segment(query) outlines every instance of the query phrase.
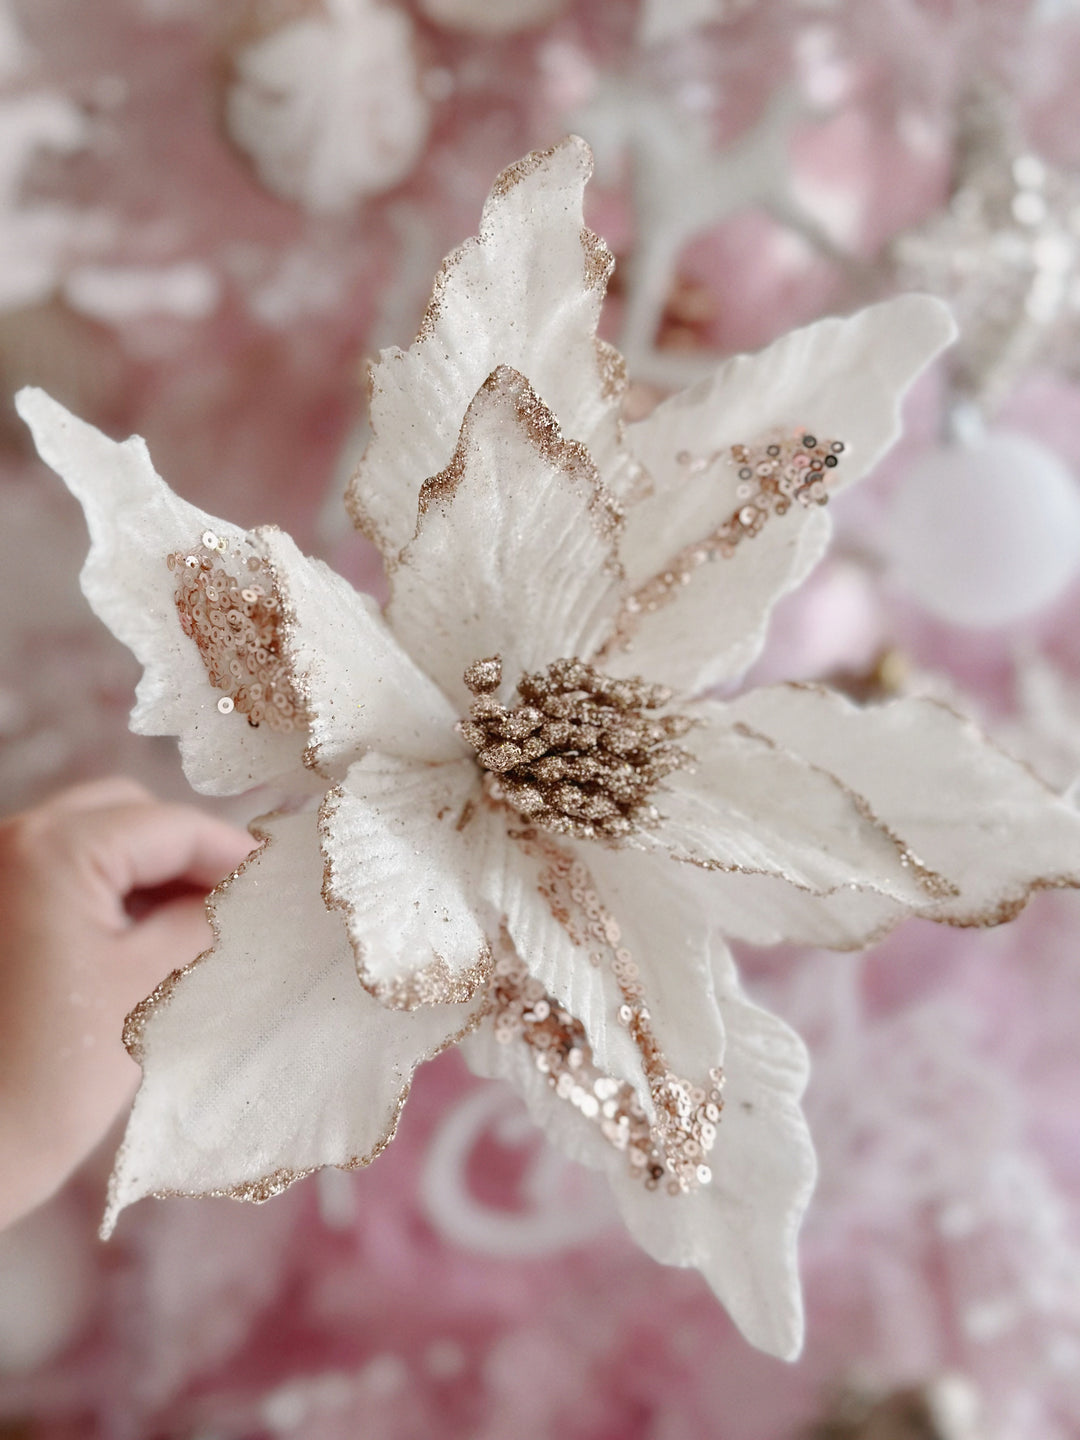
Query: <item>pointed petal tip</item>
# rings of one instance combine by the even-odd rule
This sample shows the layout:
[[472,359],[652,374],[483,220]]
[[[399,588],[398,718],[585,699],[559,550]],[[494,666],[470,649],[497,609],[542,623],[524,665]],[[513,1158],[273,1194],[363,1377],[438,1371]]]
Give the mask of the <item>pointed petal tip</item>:
[[803,1353],[805,1337],[805,1317],[801,1292],[797,1289],[785,1298],[786,1303],[777,1304],[775,1297],[771,1297],[771,1302],[752,1307],[752,1314],[737,1304],[728,1306],[731,1319],[745,1340],[756,1349],[775,1359],[789,1364],[797,1361]]
[[759,1292],[756,1297],[719,1296],[744,1339],[756,1349],[778,1360],[788,1363],[795,1363],[803,1353],[805,1338],[805,1313],[801,1289],[793,1257],[790,1288],[778,1296],[775,1291],[767,1295]]
[[798,1361],[802,1354],[804,1346],[804,1325],[802,1315],[800,1311],[797,1324],[792,1327],[789,1336],[775,1347],[765,1347],[767,1352],[773,1355],[778,1359],[787,1363],[792,1364]]
[[13,396],[16,411],[29,428],[41,458],[63,478],[70,488],[75,488],[65,463],[74,460],[75,448],[82,442],[105,439],[101,431],[72,412],[45,390],[36,386],[26,385]]
[[564,147],[574,150],[591,176],[594,165],[594,156],[592,148],[588,141],[575,133],[569,133],[560,144]]
[[130,1182],[122,1175],[125,1158],[122,1147],[115,1158],[113,1170],[109,1180],[106,1205],[98,1230],[98,1238],[103,1242],[109,1241],[114,1235],[120,1215],[130,1205],[143,1198],[147,1192],[132,1188]]
[[920,340],[932,358],[955,341],[959,333],[957,324],[950,308],[944,301],[933,295],[920,292],[909,292],[886,301],[882,305],[889,307],[900,322],[906,338]]
[[16,411],[33,432],[36,424],[52,416],[67,415],[67,411],[42,388],[30,384],[20,388],[14,395],[14,403]]
[[14,403],[17,413],[29,429],[40,459],[59,475],[73,492],[80,498],[77,486],[77,473],[73,474],[73,447],[77,448],[80,440],[84,440],[99,432],[71,412],[44,389],[29,385],[23,387],[15,394]]
[[572,133],[548,148],[533,150],[501,171],[493,183],[485,209],[502,200],[522,182],[534,177],[534,183],[542,185],[553,180],[558,187],[584,186],[593,174],[594,162],[592,149],[584,139]]

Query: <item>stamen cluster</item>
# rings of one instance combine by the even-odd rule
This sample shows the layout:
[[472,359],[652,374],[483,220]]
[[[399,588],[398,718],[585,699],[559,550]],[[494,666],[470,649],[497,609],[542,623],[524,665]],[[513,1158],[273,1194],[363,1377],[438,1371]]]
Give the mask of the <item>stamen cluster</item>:
[[495,793],[531,823],[558,834],[583,838],[624,839],[636,829],[655,825],[660,817],[649,797],[665,776],[693,760],[691,755],[673,743],[689,731],[693,722],[680,715],[651,715],[669,702],[672,693],[666,687],[604,675],[578,659],[558,659],[541,672],[523,675],[517,686],[519,703],[506,708],[494,695],[502,679],[501,659],[494,657],[477,661],[465,671],[464,681],[474,696],[469,719],[459,723],[459,730],[476,751],[479,763],[496,778]]

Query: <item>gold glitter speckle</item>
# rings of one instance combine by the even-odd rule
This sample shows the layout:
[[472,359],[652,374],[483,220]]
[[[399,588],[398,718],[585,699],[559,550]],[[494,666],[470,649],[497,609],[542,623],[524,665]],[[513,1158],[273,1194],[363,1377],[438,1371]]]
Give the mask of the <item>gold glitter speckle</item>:
[[614,258],[606,243],[596,234],[588,228],[582,228],[581,239],[585,265],[584,272],[586,288],[591,289],[605,289],[614,265]]
[[[585,447],[578,442],[566,440],[553,414],[537,395],[525,377],[511,367],[500,365],[488,376],[480,390],[512,401],[517,417],[543,459],[585,493],[589,518],[600,536],[613,546],[609,566],[613,572],[619,569],[613,545],[623,522],[622,510],[603,482]],[[419,493],[418,512],[420,524],[433,504],[448,504],[464,477],[468,463],[473,409],[469,408],[453,458],[444,470],[424,481]]]

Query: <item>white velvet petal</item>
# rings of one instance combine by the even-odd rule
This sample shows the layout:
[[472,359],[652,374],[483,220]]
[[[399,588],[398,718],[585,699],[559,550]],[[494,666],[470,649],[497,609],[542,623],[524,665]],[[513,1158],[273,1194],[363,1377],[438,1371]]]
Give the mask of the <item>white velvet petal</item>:
[[599,1069],[635,1088],[649,1113],[652,1109],[640,1054],[625,1027],[617,1022],[617,1012],[623,1001],[610,964],[592,965],[589,955],[599,947],[584,940],[580,933],[584,913],[578,906],[569,917],[559,918],[542,893],[551,861],[535,845],[509,841],[504,868],[488,881],[492,904],[499,908],[505,930],[531,975],[583,1025]]
[[600,663],[611,675],[630,676],[641,674],[691,696],[743,674],[760,654],[773,608],[786,595],[801,585],[826,552],[833,527],[826,511],[816,508],[770,519],[761,534],[740,544],[729,558],[720,557],[693,570],[688,581],[678,587],[670,601],[635,617],[627,645],[618,641],[606,643]]
[[671,1197],[662,1186],[651,1192],[629,1173],[626,1157],[607,1142],[592,1123],[555,1094],[522,1046],[497,1044],[486,1022],[462,1043],[463,1054],[477,1073],[508,1079],[522,1095],[532,1115],[552,1141],[572,1157],[606,1172],[625,1223],[639,1244],[661,1262],[698,1269],[750,1342],[782,1358],[795,1359],[802,1345],[803,1318],[795,1239],[816,1178],[813,1148],[799,1102],[806,1083],[807,1061],[803,1044],[782,1022],[750,1003],[742,993],[729,955],[715,942],[705,991],[696,998],[719,1008],[727,1041],[721,1058],[726,1076],[724,1107],[710,1159],[713,1181],[693,1193]]
[[700,873],[690,867],[671,865],[665,855],[625,848],[613,848],[593,842],[576,842],[573,853],[588,870],[600,903],[619,927],[618,945],[637,966],[652,1026],[671,1071],[694,1084],[702,1084],[723,1051],[723,1018],[713,999],[709,963],[709,933],[713,923],[707,896],[698,883]]
[[287,735],[248,725],[240,713],[221,714],[216,707],[222,693],[211,686],[196,644],[182,631],[175,603],[175,577],[166,564],[169,553],[196,548],[207,529],[234,546],[247,549],[246,533],[178,498],[154,471],[144,440],[134,436],[119,444],[70,414],[41,390],[25,388],[16,396],[17,409],[30,428],[41,457],[62,478],[84,508],[92,545],[81,575],[82,590],[94,611],[144,666],[129,724],[142,735],[178,735],[185,771],[194,788],[208,794],[233,794],[285,775],[300,774],[305,735],[301,729]]
[[728,938],[761,946],[794,943],[855,951],[884,937],[897,923],[915,913],[911,904],[874,890],[843,888],[824,896],[796,888],[785,881],[770,875],[695,871],[698,900],[717,927]]
[[779,686],[753,691],[732,704],[732,714],[831,772],[865,796],[876,814],[916,850],[924,862],[956,886],[957,895],[922,903],[919,914],[961,925],[993,924],[1012,917],[1036,889],[1080,884],[1080,812],[1051,792],[1027,768],[992,745],[971,722],[932,700],[915,698],[862,708],[821,687]]
[[478,236],[467,241],[444,262],[417,340],[408,350],[385,349],[371,373],[371,440],[350,489],[349,506],[358,524],[377,542],[390,563],[413,533],[421,484],[450,464],[465,410],[484,379],[501,363],[524,373],[570,438],[584,442],[609,478],[613,480],[621,377],[616,357],[605,347],[598,348],[595,333],[611,261],[607,247],[583,227],[582,195],[593,167],[586,143],[572,136],[551,150],[532,154],[500,174],[484,207]]
[[109,1234],[121,1209],[149,1193],[224,1194],[265,1200],[308,1172],[324,1165],[355,1166],[374,1158],[392,1137],[415,1065],[458,1038],[473,1020],[468,1006],[429,1007],[416,1014],[387,1011],[360,986],[341,916],[325,909],[318,895],[322,866],[314,813],[271,817],[259,825],[269,842],[214,897],[211,908],[218,942],[188,969],[173,976],[130,1018],[126,1037],[145,1073],[116,1163],[103,1230]]
[[658,828],[640,837],[676,858],[713,871],[775,876],[800,889],[821,895],[852,887],[873,889],[913,906],[925,901],[934,878],[924,876],[917,856],[877,819],[861,795],[800,754],[745,726],[739,708],[703,702],[686,710],[700,722],[682,743],[694,757],[694,766],[671,773],[653,799],[663,818]]
[[601,628],[601,610],[614,588],[616,518],[593,465],[580,446],[564,442],[552,416],[518,373],[501,367],[486,380],[469,406],[457,451],[447,470],[427,483],[421,493],[418,527],[392,575],[387,618],[399,641],[464,713],[472,697],[461,679],[467,666],[480,658],[501,655],[505,685],[511,690],[522,672],[542,668],[555,659],[590,654]]
[[484,886],[499,869],[507,842],[504,815],[483,801],[477,766],[469,759],[428,767],[372,752],[351,767],[342,785],[328,792],[319,816],[325,866],[324,893],[327,903],[343,910],[362,983],[388,1005],[410,1009],[422,1004],[470,999],[485,987],[490,971],[490,935],[497,932],[497,920],[486,903]]
[[302,692],[309,719],[308,762],[328,774],[336,774],[371,749],[404,758],[437,763],[471,753],[454,728],[458,717],[436,685],[421,671],[401,647],[383,619],[375,599],[358,591],[321,561],[303,555],[288,535],[269,526],[257,532],[260,548],[270,562],[286,614],[284,641],[296,686]]
[[[900,401],[911,383],[956,333],[946,307],[928,296],[908,295],[868,308],[848,319],[830,318],[789,334],[758,355],[733,357],[710,378],[667,400],[627,432],[630,446],[651,477],[652,492],[629,509],[620,549],[630,592],[669,569],[678,552],[701,542],[739,509],[737,468],[726,463],[732,444],[752,445],[803,427],[821,439],[842,441],[845,448],[831,488],[840,489],[867,473],[900,432]],[[820,511],[795,504],[786,515],[769,517],[759,535],[742,540],[733,556],[697,567],[668,603],[640,617],[628,651],[617,653],[608,667],[624,674],[639,671],[691,694],[743,672],[760,651],[773,605],[804,578],[824,549],[829,527]],[[687,461],[711,461],[703,471]]]

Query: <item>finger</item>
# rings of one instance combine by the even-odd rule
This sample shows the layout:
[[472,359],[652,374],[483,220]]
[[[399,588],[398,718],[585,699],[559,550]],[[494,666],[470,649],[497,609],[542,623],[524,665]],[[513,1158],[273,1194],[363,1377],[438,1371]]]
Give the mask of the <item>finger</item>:
[[66,839],[69,849],[82,854],[104,880],[113,896],[121,898],[133,890],[150,888],[180,881],[204,889],[211,888],[240,864],[256,845],[247,832],[188,806],[151,803],[97,810],[72,816]]
[[145,787],[138,782],[126,776],[111,776],[70,787],[50,797],[41,808],[53,811],[81,811],[143,803],[156,803],[156,797]]
[[161,906],[131,929],[125,938],[125,942],[130,990],[126,1003],[129,1010],[141,1001],[169,974],[190,964],[214,944],[214,935],[206,915],[205,904],[201,899],[187,898]]
[[184,880],[175,880],[162,885],[140,888],[129,892],[123,899],[123,908],[130,920],[139,921],[162,906],[179,899],[196,898],[201,901],[205,898],[205,887],[193,886]]

